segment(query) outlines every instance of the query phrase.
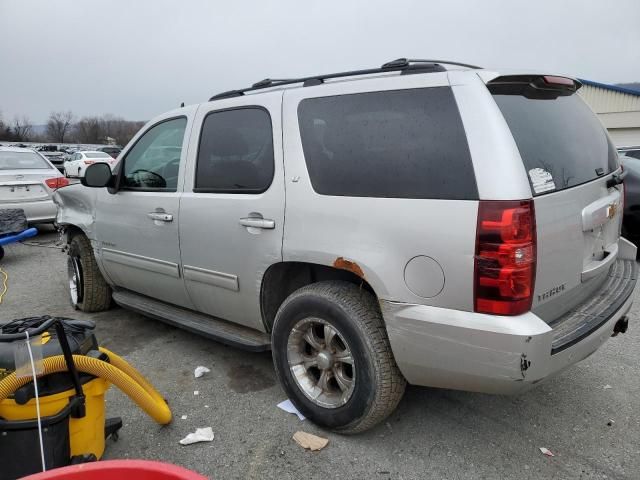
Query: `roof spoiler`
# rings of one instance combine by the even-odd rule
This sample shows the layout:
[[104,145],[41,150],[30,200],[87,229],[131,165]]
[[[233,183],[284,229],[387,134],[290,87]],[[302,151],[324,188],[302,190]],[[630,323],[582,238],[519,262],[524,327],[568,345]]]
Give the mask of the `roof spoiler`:
[[554,99],[560,96],[570,96],[577,92],[582,86],[582,82],[576,79],[561,76],[545,75],[509,75],[498,77],[488,82],[487,85],[491,93],[502,95],[519,95],[533,99]]

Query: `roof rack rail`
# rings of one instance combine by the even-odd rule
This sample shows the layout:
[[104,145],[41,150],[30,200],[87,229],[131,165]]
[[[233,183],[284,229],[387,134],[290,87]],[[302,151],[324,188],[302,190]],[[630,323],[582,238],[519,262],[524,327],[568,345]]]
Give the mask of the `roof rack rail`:
[[425,60],[400,58],[383,64],[380,68],[375,68],[334,73],[290,79],[265,79],[255,83],[251,87],[223,92],[212,96],[209,101],[225,98],[230,98],[244,95],[247,92],[267,88],[302,83],[304,87],[323,84],[325,80],[329,79],[389,72],[392,71],[399,71],[403,74],[412,73],[442,72],[447,70],[442,65],[452,65],[475,69],[480,69],[481,67],[463,63],[441,60]]
[[410,66],[414,64],[439,64],[459,66],[472,69],[482,69],[482,67],[469,64],[451,61],[444,60],[426,59],[414,59],[400,58],[383,64],[382,69],[388,69],[397,68]]

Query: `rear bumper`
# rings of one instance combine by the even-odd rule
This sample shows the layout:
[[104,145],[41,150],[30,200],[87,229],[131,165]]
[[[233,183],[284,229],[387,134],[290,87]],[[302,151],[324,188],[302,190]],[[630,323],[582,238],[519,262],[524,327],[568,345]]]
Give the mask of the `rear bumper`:
[[51,199],[45,200],[30,202],[20,202],[0,205],[0,208],[4,207],[11,208],[23,209],[28,222],[31,224],[38,223],[48,223],[53,222],[56,218],[57,208]]
[[633,301],[633,292],[636,281],[636,261],[617,260],[631,269],[632,274],[615,278],[614,283],[606,282],[595,306],[593,298],[550,326],[531,312],[519,316],[505,317],[458,311],[428,306],[382,301],[381,305],[391,345],[397,364],[407,380],[411,384],[489,393],[512,394],[522,392],[592,354],[612,335],[615,325],[629,310]]

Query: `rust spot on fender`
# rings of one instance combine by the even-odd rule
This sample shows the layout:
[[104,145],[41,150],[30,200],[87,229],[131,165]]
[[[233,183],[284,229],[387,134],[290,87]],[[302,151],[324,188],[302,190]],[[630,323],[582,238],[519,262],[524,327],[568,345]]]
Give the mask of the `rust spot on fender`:
[[360,266],[355,262],[344,259],[344,257],[339,257],[334,261],[333,266],[336,268],[342,269],[351,272],[355,274],[359,277],[363,279],[365,278],[364,273]]

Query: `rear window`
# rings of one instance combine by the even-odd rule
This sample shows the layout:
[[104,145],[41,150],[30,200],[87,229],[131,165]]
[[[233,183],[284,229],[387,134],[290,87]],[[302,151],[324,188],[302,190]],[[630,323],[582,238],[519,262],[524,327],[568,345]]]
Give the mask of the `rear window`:
[[33,152],[22,152],[0,151],[0,170],[40,169],[48,169],[52,168],[41,156]]
[[111,158],[111,156],[104,152],[85,152],[84,155],[88,158]]
[[431,88],[376,92],[307,99],[300,102],[298,112],[303,150],[312,185],[317,193],[336,196],[403,198],[462,199],[478,199],[478,194],[473,169],[464,130],[453,94],[448,86]]
[[617,154],[603,127],[595,115],[578,95],[562,96],[552,99],[533,99],[518,95],[493,94],[493,96],[511,131],[519,150],[531,184],[533,194],[537,195],[562,190],[585,183],[616,170],[617,166]]
[[628,151],[624,151],[620,153],[623,155],[624,155],[638,159],[640,159],[640,150],[630,150]]
[[111,158],[111,155],[107,154],[109,153],[99,152],[86,152],[84,155],[85,157],[90,158]]

